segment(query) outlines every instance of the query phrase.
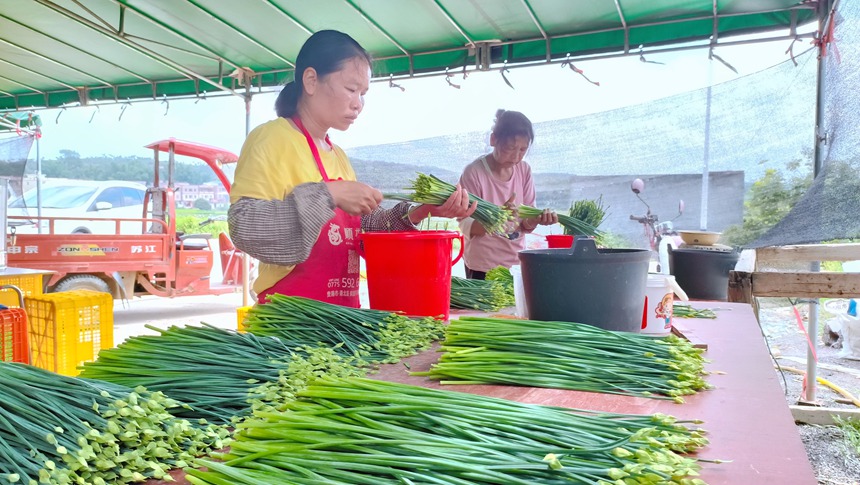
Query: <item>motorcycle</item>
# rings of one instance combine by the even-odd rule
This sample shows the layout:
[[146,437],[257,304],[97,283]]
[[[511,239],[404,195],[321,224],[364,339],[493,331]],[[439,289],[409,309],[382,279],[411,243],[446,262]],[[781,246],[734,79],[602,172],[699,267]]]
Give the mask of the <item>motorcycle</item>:
[[656,273],[669,274],[669,265],[668,261],[669,255],[668,248],[677,249],[683,242],[679,234],[674,228],[673,221],[682,215],[685,207],[683,200],[679,200],[677,215],[669,220],[660,222],[657,214],[652,213],[650,206],[642,197],[640,193],[644,192],[645,184],[642,179],[637,178],[631,184],[631,190],[646,207],[646,213],[642,215],[630,215],[630,219],[643,225],[646,238],[648,242],[648,246],[656,260]]

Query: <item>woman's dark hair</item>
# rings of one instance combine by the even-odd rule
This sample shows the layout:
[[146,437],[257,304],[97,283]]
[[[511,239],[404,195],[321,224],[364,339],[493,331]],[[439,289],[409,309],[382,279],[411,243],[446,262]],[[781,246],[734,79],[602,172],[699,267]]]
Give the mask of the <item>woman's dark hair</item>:
[[497,141],[507,141],[519,136],[527,137],[530,145],[534,140],[534,133],[531,121],[524,115],[520,112],[514,111],[508,111],[500,109],[496,112],[496,116],[492,131]]
[[287,118],[293,116],[296,112],[298,101],[303,92],[302,80],[304,71],[308,68],[314,68],[320,78],[324,77],[341,69],[346,61],[356,58],[365,59],[370,66],[371,56],[360,44],[347,34],[333,30],[321,30],[311,35],[302,46],[296,60],[294,80],[285,85],[279,94],[275,104],[275,111],[278,116]]

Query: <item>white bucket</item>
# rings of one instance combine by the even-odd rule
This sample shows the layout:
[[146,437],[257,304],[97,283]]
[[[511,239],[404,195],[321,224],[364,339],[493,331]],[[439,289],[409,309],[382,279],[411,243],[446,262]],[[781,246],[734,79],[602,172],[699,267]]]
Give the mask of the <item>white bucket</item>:
[[520,265],[513,265],[510,270],[513,280],[513,287],[514,291],[516,312],[515,315],[521,318],[528,318],[528,311],[525,298],[525,293],[523,285],[521,268]]
[[664,335],[670,333],[672,328],[674,298],[676,294],[681,301],[687,301],[688,297],[675,280],[674,276],[662,274],[649,273],[646,286],[645,307],[641,332],[647,334],[660,334]]

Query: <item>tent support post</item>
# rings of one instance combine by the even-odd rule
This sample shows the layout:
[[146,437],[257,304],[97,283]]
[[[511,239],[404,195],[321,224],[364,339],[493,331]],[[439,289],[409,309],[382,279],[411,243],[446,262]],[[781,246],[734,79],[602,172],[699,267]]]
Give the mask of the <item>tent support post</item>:
[[[36,132],[31,136],[35,136],[36,152],[35,162],[36,166],[36,176],[37,210],[37,215],[39,222],[37,225],[37,230],[38,234],[42,234],[42,225],[41,221],[42,213],[42,200],[41,195],[42,186],[41,182],[42,178],[41,158],[40,149],[40,133]],[[22,177],[22,187],[21,191],[23,196],[24,189],[23,188],[23,174]]]
[[[829,28],[829,23],[836,20],[830,16],[831,11],[835,11],[835,2],[830,0],[820,1],[818,16],[819,20],[818,39],[820,43],[817,62],[815,133],[814,147],[813,174],[816,179],[820,175],[823,163],[823,148],[827,141],[826,133],[823,126],[824,120],[824,110],[825,54],[827,47],[826,33]],[[806,380],[807,387],[803,398],[810,403],[815,403],[816,399],[817,375],[817,363],[815,357],[815,347],[817,343],[819,300],[815,300],[809,303],[809,311],[807,331],[811,338],[812,347],[807,350]],[[820,261],[811,263],[811,272],[816,273],[820,271]]]

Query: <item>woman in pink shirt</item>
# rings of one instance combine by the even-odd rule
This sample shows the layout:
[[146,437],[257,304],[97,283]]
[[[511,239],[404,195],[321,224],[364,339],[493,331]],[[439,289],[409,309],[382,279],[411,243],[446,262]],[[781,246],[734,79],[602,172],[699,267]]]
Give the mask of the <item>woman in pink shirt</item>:
[[[534,139],[532,123],[526,116],[519,112],[500,109],[497,114],[490,138],[492,152],[483,156],[466,166],[460,178],[462,188],[488,201],[514,209],[520,205],[535,206],[535,190],[530,167],[523,159]],[[550,225],[558,222],[557,214],[547,208],[540,217],[524,219],[515,218],[511,224],[506,235],[488,235],[483,226],[470,217],[460,220],[460,228],[465,237],[464,257],[467,279],[484,279],[487,271],[498,266],[510,267],[519,263],[517,253],[525,247],[525,234],[532,232],[539,225]]]

